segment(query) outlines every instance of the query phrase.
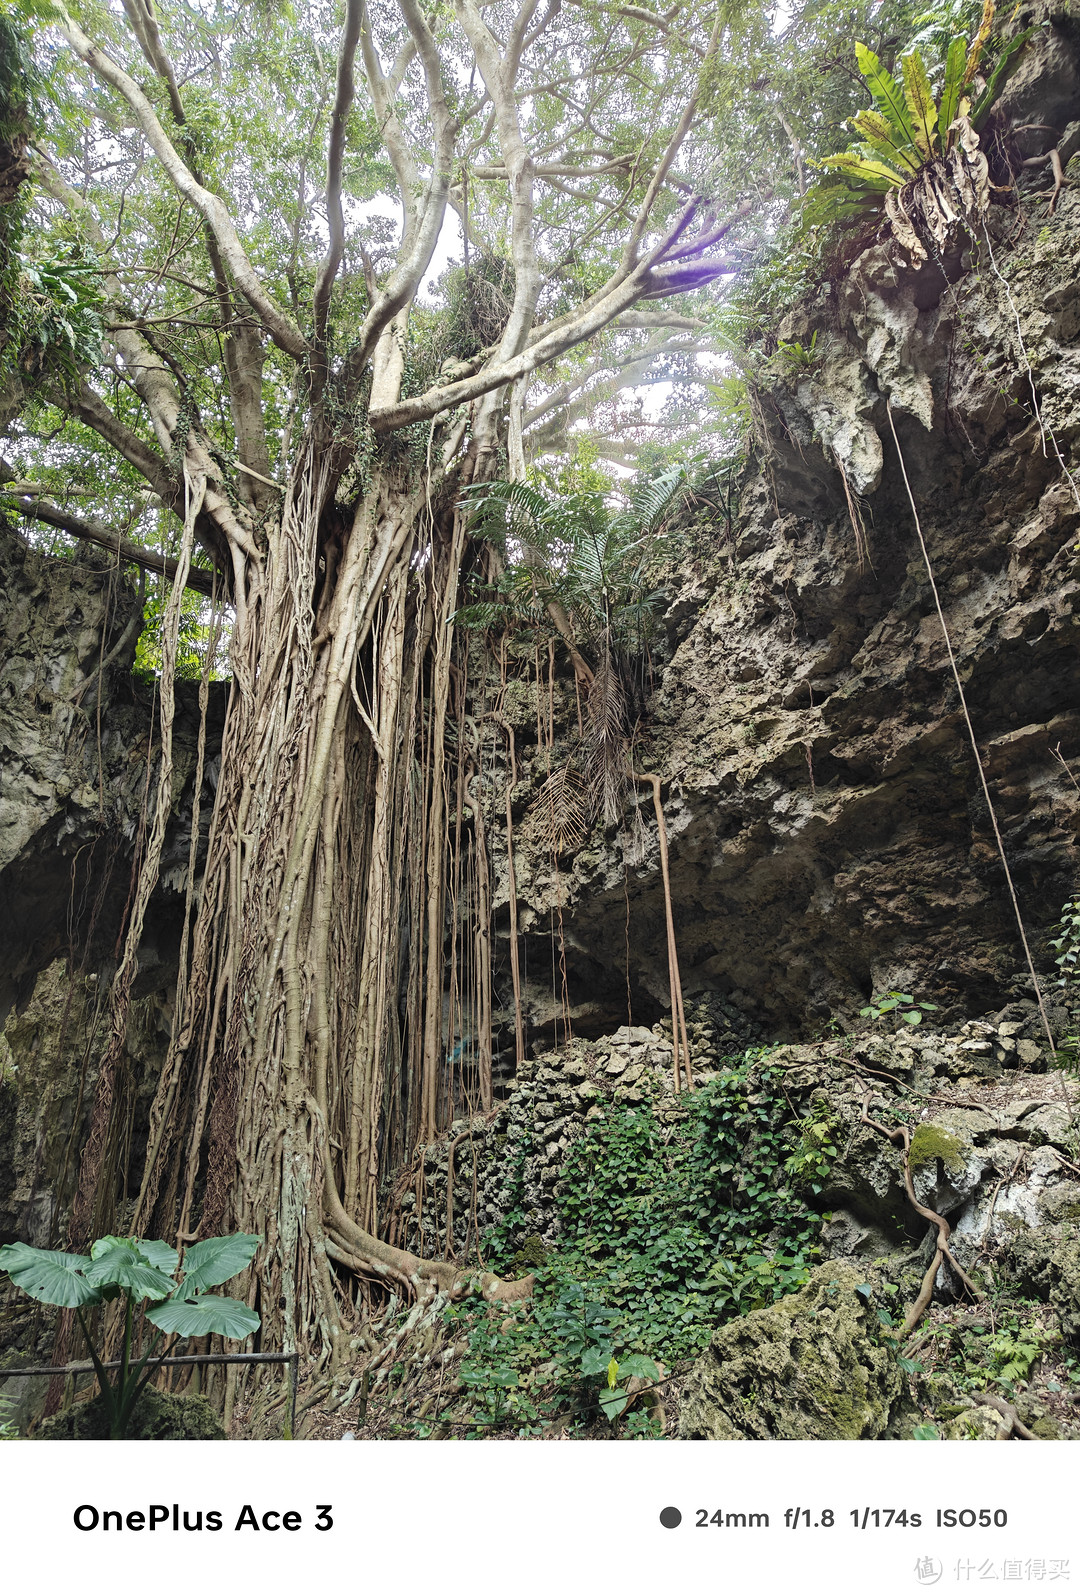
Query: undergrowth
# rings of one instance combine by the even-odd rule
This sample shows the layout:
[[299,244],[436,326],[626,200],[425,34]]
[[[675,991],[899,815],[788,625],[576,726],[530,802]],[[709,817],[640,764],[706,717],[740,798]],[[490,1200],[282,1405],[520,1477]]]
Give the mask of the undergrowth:
[[[782,1089],[782,1071],[769,1066],[767,1049],[755,1049],[686,1100],[679,1119],[663,1124],[649,1105],[613,1105],[592,1121],[568,1155],[559,1187],[560,1237],[557,1248],[534,1263],[535,1295],[514,1314],[497,1317],[471,1302],[446,1309],[469,1348],[459,1373],[465,1393],[452,1414],[475,1437],[505,1426],[530,1435],[555,1421],[575,1425],[606,1419],[630,1437],[651,1438],[660,1430],[650,1408],[651,1391],[670,1370],[702,1353],[718,1323],[768,1304],[804,1284],[817,1257],[820,1216],[808,1200],[819,1192],[837,1151],[831,1112],[824,1102],[797,1118]],[[514,1212],[484,1244],[489,1266],[509,1271],[526,1261],[513,1236],[521,1215]]]

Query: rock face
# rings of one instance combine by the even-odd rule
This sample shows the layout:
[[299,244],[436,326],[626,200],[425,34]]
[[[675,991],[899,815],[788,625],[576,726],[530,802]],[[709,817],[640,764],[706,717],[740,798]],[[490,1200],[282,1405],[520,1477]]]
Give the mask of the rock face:
[[[1030,994],[1011,904],[900,466],[906,468],[1019,900],[1036,953],[1080,873],[1080,794],[1058,755],[1076,771],[1080,745],[1080,637],[1077,488],[1058,463],[1080,430],[1079,189],[1071,188],[1048,218],[997,211],[1000,236],[986,235],[958,283],[899,269],[883,249],[871,250],[787,323],[781,336],[816,348],[809,369],[778,378],[761,396],[762,428],[732,527],[701,522],[690,555],[670,581],[669,647],[635,758],[662,776],[681,971],[687,994],[723,1002],[774,1037],[835,1016],[850,1018],[872,993],[894,987],[933,999],[951,1022]],[[657,833],[646,796],[620,832],[594,835],[558,865],[529,839],[529,786],[542,762],[521,715],[516,874],[530,972],[529,996],[535,1037],[549,1041],[564,1003],[579,1034],[598,1035],[626,1017],[628,986],[635,1014],[652,1023],[669,1003]],[[551,978],[553,940],[561,939],[566,965],[565,992]],[[499,833],[501,795],[492,800],[489,832]],[[572,743],[573,693],[562,703]]]
[[681,1439],[744,1440],[881,1440],[904,1403],[904,1382],[896,1360],[880,1337],[873,1271],[840,1261],[815,1268],[807,1286],[770,1308],[756,1311],[718,1328],[706,1354],[696,1365],[683,1394],[679,1433]]
[[[107,1022],[105,1000],[141,829],[144,800],[154,792],[157,744],[153,690],[130,676],[139,622],[137,596],[102,557],[86,553],[73,560],[45,558],[0,523],[0,1243],[17,1238],[48,1246],[71,1193]],[[127,1048],[133,1155],[138,1159],[142,1112],[167,1048],[188,853],[198,717],[195,683],[180,682],[174,735],[173,822],[166,841],[159,887],[148,912]],[[213,694],[208,723],[208,745],[219,739],[225,698],[220,687]]]
[[1070,1222],[1018,1233],[1008,1247],[1007,1258],[1010,1273],[1018,1287],[1026,1293],[1047,1301],[1055,1309],[1063,1336],[1075,1344],[1080,1343],[1080,1235],[1077,1230],[1077,1190],[1074,1186],[1069,1194],[1072,1208]]

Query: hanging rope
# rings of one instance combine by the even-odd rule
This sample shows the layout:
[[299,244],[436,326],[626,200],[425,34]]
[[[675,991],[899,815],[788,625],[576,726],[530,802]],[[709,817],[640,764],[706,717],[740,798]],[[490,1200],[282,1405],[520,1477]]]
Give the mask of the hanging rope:
[[986,802],[1028,966],[1051,1053],[1056,1050],[1039,980],[1034,965],[1013,880],[1006,856],[1003,841],[951,642],[933,570],[893,419],[891,404],[887,399],[886,406],[889,423],[932,592],[948,656],[969,736],[980,781]]

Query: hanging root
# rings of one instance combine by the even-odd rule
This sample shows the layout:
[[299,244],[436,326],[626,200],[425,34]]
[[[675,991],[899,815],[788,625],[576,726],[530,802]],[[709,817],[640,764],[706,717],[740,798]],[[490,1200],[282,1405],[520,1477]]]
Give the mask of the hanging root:
[[686,1089],[693,1089],[689,1041],[686,1026],[673,916],[666,825],[661,798],[661,778],[654,773],[640,774],[633,772],[633,778],[639,785],[648,785],[652,791],[654,811],[657,820],[667,935],[668,967],[673,1033],[674,1085],[677,1093],[682,1089],[684,1075]]
[[944,1217],[920,1203],[915,1195],[910,1166],[910,1136],[907,1126],[899,1126],[893,1130],[870,1118],[867,1112],[871,1098],[869,1091],[863,1098],[860,1122],[872,1128],[894,1144],[901,1146],[903,1155],[903,1170],[905,1189],[909,1202],[918,1214],[936,1226],[937,1236],[934,1256],[925,1274],[916,1301],[909,1310],[898,1337],[901,1342],[910,1336],[930,1304],[937,1275],[942,1263],[947,1264],[973,1300],[983,1300],[982,1294],[954,1257],[948,1245],[951,1227]]

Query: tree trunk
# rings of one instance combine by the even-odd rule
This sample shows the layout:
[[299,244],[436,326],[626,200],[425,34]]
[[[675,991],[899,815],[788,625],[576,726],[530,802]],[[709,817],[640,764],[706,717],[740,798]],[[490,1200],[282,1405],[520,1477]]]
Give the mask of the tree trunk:
[[[439,1099],[439,1082],[450,1047],[443,1033],[446,807],[443,737],[451,674],[449,628],[465,541],[460,514],[431,505],[428,481],[391,465],[377,467],[351,518],[328,500],[319,451],[311,444],[295,465],[281,518],[268,526],[262,563],[247,560],[233,648],[234,675],[189,978],[152,1112],[148,1154],[133,1229],[187,1240],[236,1229],[264,1237],[246,1292],[262,1315],[265,1342],[289,1348],[336,1342],[345,1287],[333,1280],[332,1261],[414,1293],[437,1286],[461,1293],[466,1279],[449,1263],[427,1263],[380,1240],[379,1196],[389,1125],[417,1126],[428,1139],[454,1107],[454,1085]],[[484,1100],[490,1095],[490,970],[480,970],[480,1005],[489,1034],[478,1038]],[[403,1049],[397,1020],[404,957],[406,986],[420,995],[409,1020],[419,1035]],[[415,870],[421,873],[420,907],[399,944]],[[84,1164],[84,1184],[103,1175]],[[500,1283],[487,1276],[481,1288],[498,1293]]]

